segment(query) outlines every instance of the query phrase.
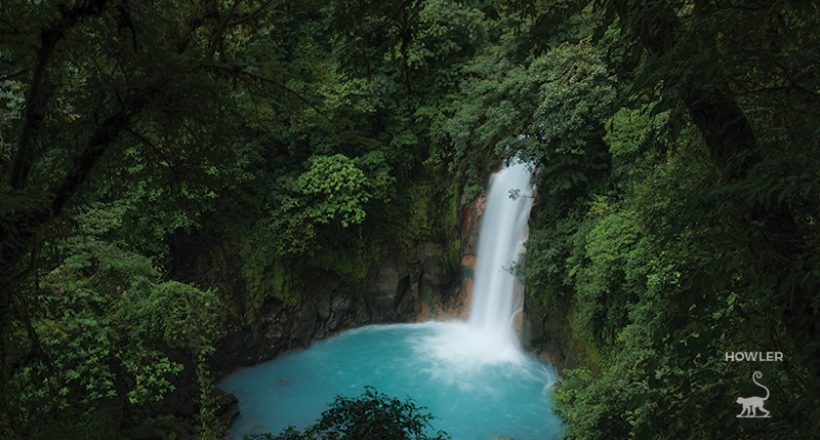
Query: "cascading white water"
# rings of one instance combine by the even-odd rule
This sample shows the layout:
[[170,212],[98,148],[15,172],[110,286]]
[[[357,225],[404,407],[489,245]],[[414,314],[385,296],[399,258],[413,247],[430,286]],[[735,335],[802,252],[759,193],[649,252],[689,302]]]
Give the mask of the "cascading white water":
[[[513,318],[521,306],[515,297],[522,292],[514,276],[508,269],[518,260],[527,231],[527,219],[532,202],[529,170],[525,164],[516,164],[500,170],[492,179],[480,230],[475,283],[469,321],[435,322],[362,327],[319,342],[311,347],[235,373],[220,384],[221,388],[239,396],[240,414],[231,430],[234,439],[255,432],[276,432],[291,424],[301,429],[312,423],[334,396],[359,394],[364,385],[372,385],[389,395],[412,397],[436,416],[436,427],[447,431],[456,439],[516,438],[522,440],[558,439],[561,434],[560,420],[551,412],[551,387],[556,381],[556,371],[536,358],[527,356],[519,346],[513,327]],[[521,196],[513,201],[509,196],[510,190],[519,190]]]
[[[517,341],[513,327],[513,319],[521,304],[521,286],[511,269],[514,264],[518,262],[527,234],[527,222],[533,199],[531,195],[530,184],[532,174],[527,164],[519,162],[510,165],[497,172],[492,178],[483,215],[478,241],[477,263],[475,273],[469,323],[499,337],[500,341],[517,346]],[[509,193],[514,190],[518,192],[518,197],[512,199]]]
[[[523,288],[510,270],[520,257],[527,234],[527,222],[533,199],[530,186],[531,172],[528,165],[518,162],[502,169],[492,177],[480,228],[477,261],[470,314],[468,322],[453,322],[441,327],[438,333],[422,339],[418,346],[450,367],[435,374],[454,375],[462,374],[465,369],[479,368],[485,364],[506,363],[524,364],[528,359],[520,348],[513,326],[515,314],[520,310]],[[510,191],[518,190],[519,198],[510,198]]]

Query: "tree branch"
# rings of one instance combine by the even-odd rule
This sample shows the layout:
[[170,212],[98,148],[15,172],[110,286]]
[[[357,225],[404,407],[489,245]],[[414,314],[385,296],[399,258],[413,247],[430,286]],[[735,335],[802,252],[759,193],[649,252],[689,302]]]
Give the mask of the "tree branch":
[[178,193],[181,186],[181,180],[177,171],[176,167],[174,167],[173,163],[164,152],[144,135],[129,128],[125,128],[125,132],[133,136],[142,143],[148,147],[158,155],[161,159],[168,164],[168,167],[171,172],[174,192]]
[[40,32],[40,47],[37,53],[34,69],[27,96],[22,127],[16,151],[12,163],[9,183],[13,189],[18,190],[24,188],[29,173],[34,161],[34,154],[33,139],[44,121],[50,95],[49,84],[45,77],[47,67],[55,49],[66,33],[70,29],[82,18],[101,13],[108,0],[94,0],[72,9],[61,6],[61,18]]
[[115,139],[126,129],[130,119],[144,108],[157,92],[156,88],[142,91],[138,91],[131,99],[126,99],[120,110],[103,121],[91,136],[83,152],[75,160],[70,170],[62,181],[53,192],[54,196],[51,202],[51,216],[59,215],[67,203],[87,177],[93,167]]
[[19,70],[13,73],[0,77],[0,81],[6,81],[14,78],[23,74],[27,73],[33,69],[30,67],[26,67],[24,68]]
[[222,20],[219,26],[213,33],[210,40],[209,45],[209,55],[206,59],[212,59],[215,52],[217,48],[217,42],[221,37],[229,21],[234,15],[239,4],[241,0],[234,0],[233,4],[227,15],[224,20]]
[[253,80],[272,85],[277,88],[296,98],[300,101],[314,109],[320,114],[324,114],[324,111],[301,94],[282,83],[274,79],[258,75],[247,71],[238,66],[227,66],[207,63],[201,66],[227,75],[231,75],[240,78],[244,77]]

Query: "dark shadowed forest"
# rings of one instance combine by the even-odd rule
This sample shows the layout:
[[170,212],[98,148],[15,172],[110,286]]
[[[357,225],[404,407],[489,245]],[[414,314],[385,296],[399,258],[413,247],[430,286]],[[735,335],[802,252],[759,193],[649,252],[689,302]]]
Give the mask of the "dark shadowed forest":
[[[524,258],[514,269],[526,287],[524,347],[552,361],[561,377],[551,396],[566,439],[809,438],[820,432],[820,225],[820,6],[812,0],[195,0],[0,0],[0,439],[222,439],[227,431],[231,398],[214,385],[231,372],[349,328],[375,323],[415,321],[420,314],[400,304],[449,303],[444,286],[464,273],[465,226],[493,171],[514,158],[532,165],[535,192]],[[326,414],[338,424],[281,438],[362,439],[421,438],[430,414],[371,389],[358,401],[340,397]],[[736,397],[755,394],[752,371],[761,371],[770,391],[767,420],[740,419]],[[394,300],[369,294],[383,262],[401,259]],[[783,352],[782,362],[731,362],[726,352]],[[349,428],[390,424],[393,433]],[[375,406],[395,413],[361,418]]]

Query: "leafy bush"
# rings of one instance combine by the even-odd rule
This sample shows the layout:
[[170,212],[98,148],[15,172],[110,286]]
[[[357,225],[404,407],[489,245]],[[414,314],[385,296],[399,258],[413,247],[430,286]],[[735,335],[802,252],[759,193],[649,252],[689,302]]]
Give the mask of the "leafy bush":
[[339,396],[322,415],[318,422],[300,432],[291,427],[276,436],[269,434],[257,434],[245,436],[245,440],[417,440],[441,440],[450,439],[449,435],[441,431],[432,436],[426,433],[431,426],[430,422],[434,417],[428,413],[421,412],[425,409],[418,406],[409,398],[403,401],[386,395],[368,386],[362,395],[354,398]]

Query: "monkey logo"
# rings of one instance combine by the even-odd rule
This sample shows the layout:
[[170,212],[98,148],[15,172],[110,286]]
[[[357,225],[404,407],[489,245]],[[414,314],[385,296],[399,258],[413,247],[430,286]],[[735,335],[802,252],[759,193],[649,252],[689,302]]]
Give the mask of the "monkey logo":
[[[742,412],[735,417],[739,418],[770,418],[770,412],[763,408],[764,402],[768,399],[770,394],[768,388],[757,381],[758,379],[762,378],[762,372],[756,371],[752,374],[752,379],[755,384],[764,389],[766,393],[765,397],[760,397],[756,396],[750,397],[738,397],[736,401],[738,404],[742,405]],[[760,415],[756,414],[758,409],[765,414]]]

